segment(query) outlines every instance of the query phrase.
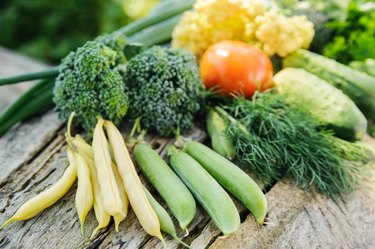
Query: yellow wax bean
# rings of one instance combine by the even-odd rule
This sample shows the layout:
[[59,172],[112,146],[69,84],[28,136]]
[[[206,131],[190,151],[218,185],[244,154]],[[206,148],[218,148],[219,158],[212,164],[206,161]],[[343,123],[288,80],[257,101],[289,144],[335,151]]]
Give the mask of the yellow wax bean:
[[116,181],[119,191],[121,200],[123,204],[123,213],[126,215],[124,216],[121,214],[114,216],[115,226],[116,231],[118,232],[118,228],[121,221],[122,221],[126,218],[128,211],[129,201],[127,196],[125,190],[121,177],[118,171],[117,166],[113,163],[112,162],[112,167],[115,177]]
[[92,158],[90,159],[94,160],[94,157],[93,150],[90,144],[88,144],[78,133],[73,139],[73,143],[77,148],[82,155],[87,155],[85,156]]
[[88,165],[90,172],[90,179],[92,184],[94,200],[93,206],[94,208],[95,216],[98,222],[98,226],[94,229],[91,235],[90,239],[94,238],[98,231],[103,228],[107,227],[110,221],[110,216],[105,210],[100,188],[98,181],[97,174],[93,159],[93,152],[92,148],[83,138],[78,135],[76,135],[73,140],[73,144],[77,147],[78,151],[82,154],[86,161]]
[[127,194],[131,205],[140,223],[146,232],[151,235],[157,237],[164,242],[160,229],[160,224],[157,216],[151,205],[148,200],[144,192],[142,185],[129,154],[122,136],[121,134],[112,122],[106,121],[105,126],[107,130],[107,134],[113,151],[115,160]]
[[108,142],[106,138],[103,130],[103,126],[104,120],[99,119],[97,124],[94,130],[93,141],[92,147],[94,152],[94,157],[95,167],[97,171],[98,176],[98,180],[100,187],[103,201],[106,212],[112,216],[115,216],[119,214],[126,216],[123,211],[124,209],[121,199],[118,187],[116,181],[115,176],[112,169],[112,163],[110,155],[108,149]]
[[75,158],[77,166],[77,171],[78,183],[76,195],[75,200],[76,205],[76,209],[78,214],[81,225],[81,232],[83,235],[84,229],[84,222],[86,218],[88,213],[91,209],[93,205],[93,199],[94,201],[93,194],[92,185],[90,179],[90,172],[87,163],[83,157],[80,153],[72,153]]
[[25,202],[9,220],[4,223],[0,228],[0,230],[11,222],[29,219],[33,217],[45,209],[49,207],[55,203],[66,194],[77,178],[76,165],[73,161],[69,160],[70,164],[66,169],[64,173],[60,179],[53,185],[47,189],[43,191],[36,196]]

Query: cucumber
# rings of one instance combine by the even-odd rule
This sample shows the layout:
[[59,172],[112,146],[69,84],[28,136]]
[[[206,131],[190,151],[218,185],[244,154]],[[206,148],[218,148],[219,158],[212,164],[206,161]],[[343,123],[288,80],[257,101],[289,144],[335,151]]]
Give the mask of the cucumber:
[[224,188],[241,202],[254,216],[259,224],[263,224],[267,213],[267,203],[266,198],[262,191],[255,181],[242,170],[226,158],[201,143],[193,141],[187,141],[184,148],[186,152],[201,164],[203,168],[207,170],[213,178],[219,182]]
[[[222,231],[224,235],[228,235],[237,231],[240,225],[240,217],[238,211],[229,195],[225,191],[213,177],[194,159],[186,153],[181,151],[177,151],[172,153],[170,157],[170,164],[173,169],[189,189],[214,222],[217,227]],[[168,150],[172,152],[172,149]]]
[[144,174],[167,204],[171,211],[178,221],[181,228],[185,229],[190,222],[194,219],[196,212],[196,204],[192,195],[183,183],[157,152],[152,149],[149,144],[139,143],[134,148],[134,154],[139,167],[141,168]]
[[333,60],[306,50],[301,49],[291,54],[283,59],[283,67],[293,67],[302,68],[318,76],[342,91],[353,100],[353,101],[368,119],[375,119],[375,77],[370,76],[365,73],[358,71]]
[[217,112],[212,109],[211,108],[208,112],[207,119],[207,131],[211,139],[211,143],[212,147],[216,152],[225,157],[231,160],[235,157],[235,149],[231,141],[227,135],[226,133],[227,125],[225,121]]
[[292,105],[307,112],[312,116],[318,120],[321,124],[334,131],[336,136],[348,140],[357,140],[362,139],[366,132],[367,126],[367,121],[365,117],[351,99],[342,92],[322,79],[315,75],[310,73],[303,69],[291,68],[285,68],[276,74],[273,79],[277,89],[281,94],[285,94],[287,102]]

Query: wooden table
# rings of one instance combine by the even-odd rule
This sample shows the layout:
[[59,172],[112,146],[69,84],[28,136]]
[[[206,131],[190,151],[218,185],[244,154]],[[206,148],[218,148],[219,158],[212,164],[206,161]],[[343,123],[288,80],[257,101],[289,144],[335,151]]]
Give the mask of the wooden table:
[[[375,189],[359,190],[353,193],[344,200],[333,201],[320,195],[314,197],[294,186],[293,182],[286,180],[274,185],[266,194],[269,205],[267,225],[261,227],[257,225],[252,215],[237,203],[242,219],[239,231],[230,237],[222,238],[220,232],[200,207],[195,219],[189,227],[190,235],[183,240],[195,248],[358,248],[375,248]],[[8,219],[22,203],[54,183],[62,174],[67,164],[66,147],[63,135],[65,128],[53,111],[50,111],[15,127],[0,139],[0,224]],[[80,226],[74,205],[75,185],[65,196],[53,206],[29,221],[12,223],[0,232],[0,248],[162,248],[161,242],[145,233],[131,210],[125,221],[121,223],[119,232],[115,232],[113,222],[93,240],[88,239],[93,228],[97,225],[92,211],[87,218],[84,236],[80,232]],[[26,72],[43,68],[44,65],[5,50],[0,49],[0,76]],[[0,109],[24,89],[25,85],[21,87],[0,87]],[[159,146],[158,150],[163,154],[166,145],[172,141],[150,136],[146,138],[153,144]],[[189,136],[199,139],[204,139],[206,133],[196,128]],[[168,236],[166,238],[168,248],[176,248],[180,245]]]

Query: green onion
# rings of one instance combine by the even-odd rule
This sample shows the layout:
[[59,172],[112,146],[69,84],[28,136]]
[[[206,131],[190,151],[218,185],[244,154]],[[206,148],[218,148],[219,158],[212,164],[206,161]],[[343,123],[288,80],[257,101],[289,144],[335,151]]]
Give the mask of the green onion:
[[1,128],[5,122],[6,124],[6,121],[17,113],[25,106],[27,107],[28,103],[33,99],[36,99],[43,92],[49,89],[52,89],[54,82],[54,81],[50,79],[48,80],[43,80],[39,82],[32,87],[21,95],[17,100],[10,105],[1,113],[0,118],[0,120]]
[[43,79],[47,78],[56,77],[57,76],[59,71],[58,67],[52,67],[45,70],[39,72],[35,72],[27,74],[25,74],[3,78],[0,79],[0,86],[3,85],[12,84],[20,82],[34,80],[39,79]]
[[[32,99],[27,101],[27,104],[24,105],[16,111],[12,113],[11,117],[10,117],[3,123],[1,123],[0,130],[0,137],[9,129],[14,125],[21,121],[23,121],[51,107],[53,103],[52,102],[52,92],[53,84],[45,84],[50,87],[41,92],[39,91],[40,95],[36,96]],[[28,90],[27,94],[31,93]],[[3,116],[0,117],[3,119]]]
[[156,44],[160,44],[169,41],[171,37],[171,34],[175,25],[178,23],[182,16],[183,15],[178,15],[171,18],[156,24],[148,28],[141,31],[141,32],[137,33],[129,38],[130,43],[131,42],[137,42],[142,44],[146,46],[150,46]]

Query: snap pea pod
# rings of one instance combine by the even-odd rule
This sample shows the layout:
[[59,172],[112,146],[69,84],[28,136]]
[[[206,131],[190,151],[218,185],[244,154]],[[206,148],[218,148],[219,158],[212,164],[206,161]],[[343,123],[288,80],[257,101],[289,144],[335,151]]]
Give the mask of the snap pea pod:
[[13,216],[0,227],[0,230],[11,222],[30,219],[38,214],[58,201],[62,197],[66,194],[75,181],[77,177],[77,171],[75,162],[71,161],[69,165],[64,172],[63,176],[53,185],[27,201],[21,206]]
[[76,195],[75,200],[76,208],[79,218],[81,225],[81,233],[84,234],[84,223],[87,216],[93,205],[93,198],[94,200],[92,186],[90,178],[90,172],[87,163],[81,154],[75,152],[71,152],[73,157],[74,157],[77,165],[77,172],[78,182]]
[[267,203],[266,198],[259,186],[243,171],[230,161],[203,144],[193,141],[187,141],[185,144],[184,150],[197,161],[229,192],[234,196],[247,208],[252,212],[259,224],[263,224],[267,211]]
[[212,147],[216,152],[225,157],[231,160],[235,157],[235,150],[233,145],[226,133],[227,126],[225,121],[217,112],[212,109],[211,108],[208,112],[207,119],[207,130],[209,135],[211,139],[211,143]]
[[240,216],[232,200],[226,192],[206,170],[193,158],[185,152],[179,151],[174,147],[169,148],[171,166],[176,173],[189,189],[208,214],[212,219],[218,228],[222,231],[225,236],[233,233],[239,228],[240,222]]
[[177,241],[181,244],[188,248],[190,248],[190,246],[185,243],[178,238],[173,222],[171,218],[167,212],[144,186],[143,187],[144,191],[148,199],[158,218],[160,223],[160,230],[170,235]]
[[151,148],[150,145],[144,143],[140,143],[135,146],[133,151],[137,162],[144,174],[167,204],[171,211],[178,221],[181,228],[185,229],[190,222],[194,219],[196,212],[196,204],[194,198],[184,184],[167,164],[158,153]]

